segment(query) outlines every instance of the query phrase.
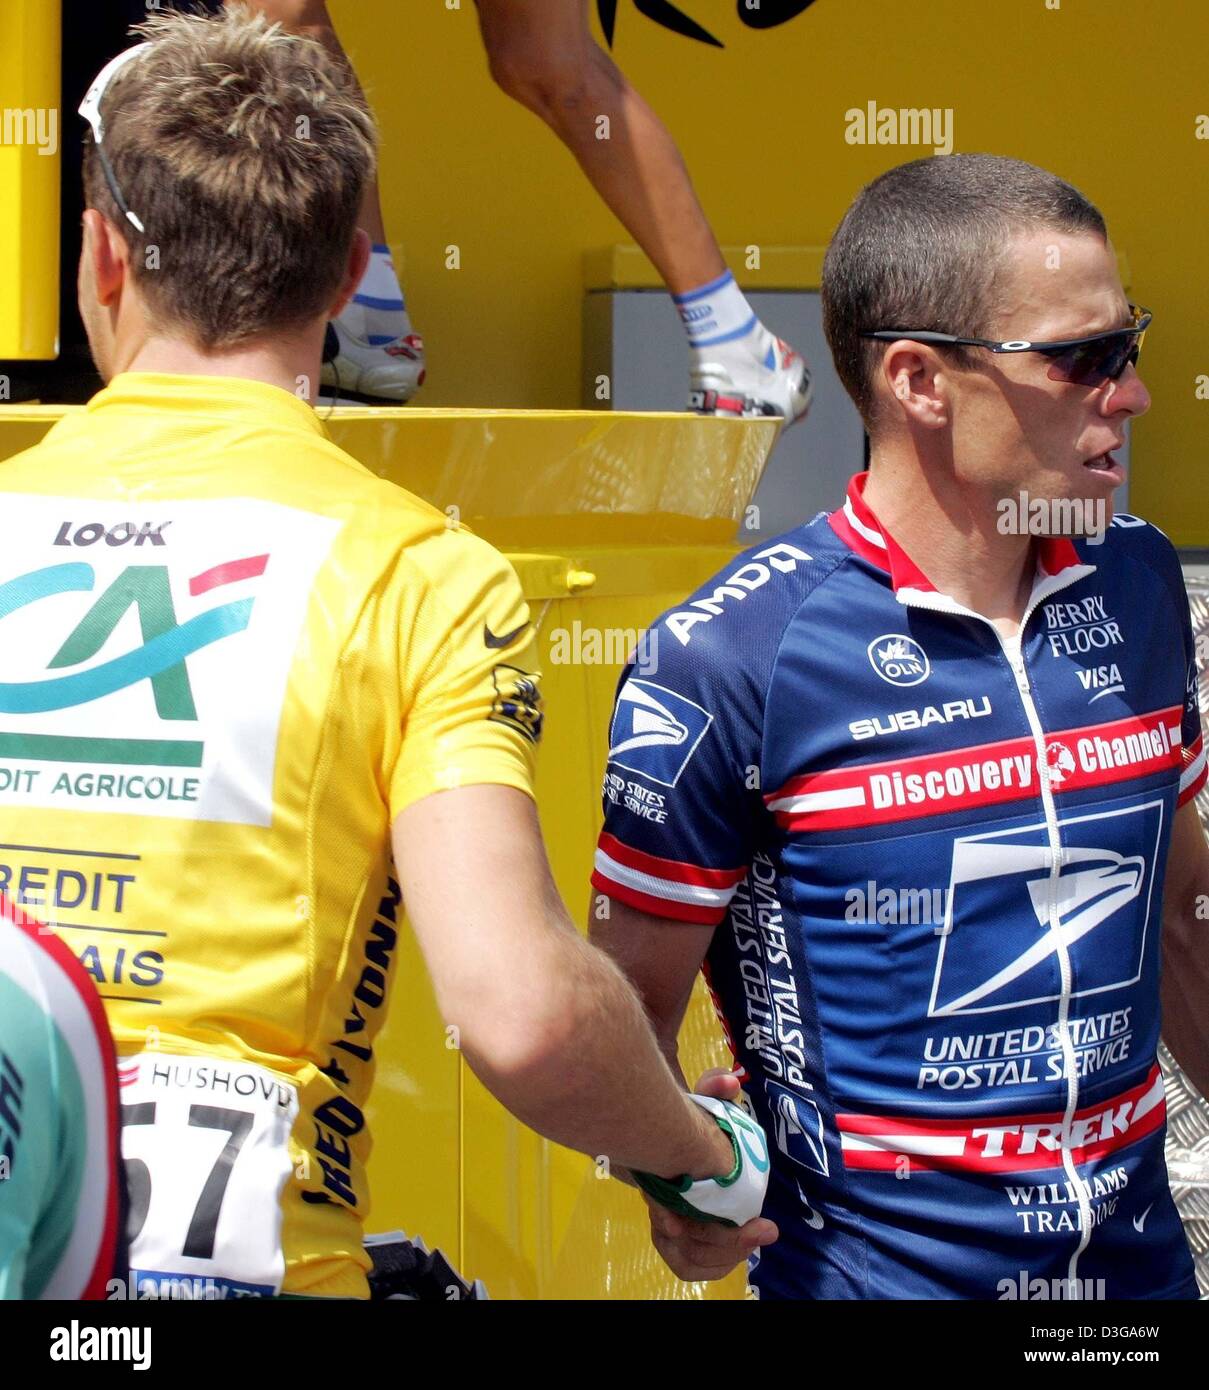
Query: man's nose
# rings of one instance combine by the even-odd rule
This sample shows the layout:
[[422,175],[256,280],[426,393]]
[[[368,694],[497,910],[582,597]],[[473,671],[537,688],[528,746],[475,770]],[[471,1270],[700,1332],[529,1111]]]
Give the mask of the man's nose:
[[1125,411],[1132,416],[1142,415],[1150,408],[1151,397],[1134,365],[1130,362],[1119,379],[1107,382],[1103,397],[1102,413],[1109,414]]

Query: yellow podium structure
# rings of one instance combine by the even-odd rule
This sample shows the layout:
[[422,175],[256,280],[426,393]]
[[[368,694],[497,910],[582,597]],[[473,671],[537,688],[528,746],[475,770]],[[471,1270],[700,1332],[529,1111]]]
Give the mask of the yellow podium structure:
[[[61,24],[60,5],[41,0],[4,0],[0,5],[0,267],[0,360],[47,359],[57,356],[59,323],[60,155],[63,136],[59,76]],[[0,390],[0,403],[8,394]]]
[[[726,563],[736,549],[747,506],[779,430],[779,422],[703,419],[687,415],[598,412],[454,411],[351,408],[322,413],[334,440],[371,470],[422,496],[505,551],[518,573],[539,632],[547,715],[538,778],[539,809],[556,880],[576,922],[585,925],[592,909],[589,884],[613,696],[621,665],[651,619]],[[403,1230],[441,1248],[468,1277],[482,1279],[495,1298],[652,1298],[743,1297],[742,1271],[713,1286],[686,1284],[673,1277],[650,1248],[645,1208],[636,1193],[611,1179],[589,1159],[545,1141],[509,1116],[471,1075],[441,1021],[415,940],[403,933],[396,962],[389,1021],[379,1043],[370,1126],[373,1134],[371,1231]],[[691,1081],[703,1068],[730,1063],[708,996],[698,987],[682,1035],[682,1066]],[[38,441],[64,408],[15,406],[0,413],[0,494],[6,458]]]

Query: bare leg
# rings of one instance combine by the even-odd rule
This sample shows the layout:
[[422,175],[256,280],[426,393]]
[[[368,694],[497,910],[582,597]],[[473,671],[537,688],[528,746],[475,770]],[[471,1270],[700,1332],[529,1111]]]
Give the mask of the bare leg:
[[[292,31],[301,33],[320,42],[352,71],[352,66],[338,38],[325,0],[246,0],[255,8],[272,20],[281,22]],[[375,179],[366,190],[358,223],[375,244],[383,245],[387,242],[378,186]]]
[[[791,421],[803,417],[809,404],[810,377],[803,360],[760,323],[731,277],[675,142],[661,121],[592,37],[589,22],[589,0],[475,0],[492,76],[502,89],[540,116],[566,144],[602,198],[650,258],[674,296],[693,294],[693,314],[680,307],[691,349],[691,407],[708,413],[781,414]],[[250,0],[263,13],[315,38],[347,62],[324,0]],[[396,385],[364,385],[364,394],[404,400],[423,379],[423,342],[413,335],[399,338],[387,351],[411,364],[393,363],[410,377]],[[377,244],[386,242],[377,186],[368,189],[360,223]],[[373,372],[373,339],[359,335],[370,347],[369,370]],[[373,296],[356,302],[373,305]]]
[[476,0],[482,34],[493,78],[504,91],[541,117],[566,144],[600,195],[653,262],[673,294],[685,293],[718,278],[727,268],[677,147],[657,115],[593,38],[588,24],[588,0]]
[[[426,376],[423,339],[414,331],[388,248],[377,180],[366,187],[358,222],[374,244],[374,252],[354,299],[329,329],[324,362],[324,384],[341,395],[372,403],[405,404],[423,384]],[[254,8],[291,31],[318,41],[357,77],[337,35],[325,0],[246,0]]]

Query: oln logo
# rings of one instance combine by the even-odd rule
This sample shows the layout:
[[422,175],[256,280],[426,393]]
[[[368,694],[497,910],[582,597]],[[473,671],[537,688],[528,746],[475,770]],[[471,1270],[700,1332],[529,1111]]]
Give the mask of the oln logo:
[[[22,682],[0,681],[0,715],[34,715],[76,708],[148,680],[158,716],[163,721],[196,722],[198,717],[188,669],[188,657],[221,640],[247,629],[254,600],[248,597],[214,607],[179,623],[167,565],[131,565],[100,594],[48,663],[46,670],[60,674]],[[200,767],[204,745],[182,741],[90,738],[0,733],[0,755],[60,761],[99,761]],[[0,584],[0,620],[46,598],[71,593],[93,593],[97,580],[92,565],[76,562],[45,567]],[[222,586],[264,574],[268,554],[223,563],[188,580],[190,596],[195,597]],[[77,669],[102,652],[120,622],[132,608],[137,612],[143,645],[84,670]]]

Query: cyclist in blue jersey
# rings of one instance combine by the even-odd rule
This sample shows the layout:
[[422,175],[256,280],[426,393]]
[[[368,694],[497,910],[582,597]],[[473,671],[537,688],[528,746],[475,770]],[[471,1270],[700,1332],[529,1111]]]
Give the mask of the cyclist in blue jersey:
[[40,928],[0,894],[0,1299],[101,1299],[112,1293],[111,1280],[124,1287],[125,1264],[118,1138],[117,1081],[113,1043],[94,984],[70,950],[53,933]]
[[[870,433],[870,464],[835,510],[748,551],[656,624],[658,671],[623,673],[614,713],[594,885],[613,900],[593,930],[641,990],[670,1056],[693,978],[703,961],[733,1049],[744,1089],[771,1142],[773,1169],[764,1211],[781,1238],[752,1257],[750,1278],[762,1298],[962,1298],[1053,1297],[1193,1298],[1197,1287],[1164,1165],[1165,1100],[1156,1055],[1160,1027],[1193,1082],[1209,1090],[1209,940],[1195,910],[1209,890],[1209,857],[1193,799],[1206,780],[1189,609],[1175,549],[1154,525],[1112,512],[1127,424],[1151,404],[1135,366],[1150,314],[1127,303],[1102,215],[1061,178],[1013,159],[960,154],[893,168],[863,190],[843,219],[824,262],[823,319],[836,366]],[[715,1277],[743,1253],[734,1233],[701,1234],[654,1212],[655,1244],[682,1277]]]

